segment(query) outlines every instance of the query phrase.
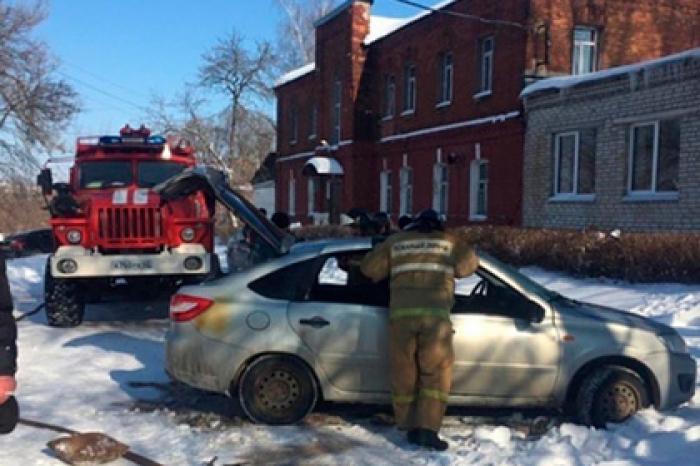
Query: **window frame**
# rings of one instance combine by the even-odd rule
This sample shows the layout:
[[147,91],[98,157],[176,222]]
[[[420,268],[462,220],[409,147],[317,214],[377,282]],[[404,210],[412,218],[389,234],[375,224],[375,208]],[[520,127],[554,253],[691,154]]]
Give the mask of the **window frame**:
[[[413,215],[413,167],[406,166],[401,168],[400,173],[400,210],[399,215]],[[406,179],[405,173],[408,174],[407,179]]]
[[336,145],[341,141],[342,133],[342,82],[340,78],[336,78],[333,84],[332,117],[331,143]]
[[401,115],[405,116],[414,114],[416,109],[417,87],[416,66],[412,62],[404,66],[404,86],[403,101],[404,107]]
[[[477,159],[472,162],[470,169],[470,208],[469,217],[470,221],[484,221],[488,219],[488,189],[489,183],[488,170],[489,162],[485,159]],[[484,213],[479,213],[479,193],[482,186],[484,190]],[[481,179],[481,165],[487,165],[487,175],[485,179]]]
[[454,61],[452,52],[444,52],[439,55],[440,59],[438,101],[436,105],[436,108],[447,106],[451,104],[454,96],[453,92],[454,82]]
[[[575,25],[572,32],[572,45],[571,68],[571,75],[583,75],[598,71],[598,61],[600,32],[597,27],[582,25]],[[591,46],[593,50],[591,65],[591,69],[589,71],[581,72],[581,67],[585,54],[579,52],[578,59],[578,63],[576,63],[576,52],[578,48],[580,52]],[[576,39],[576,31],[583,31],[592,32],[593,36],[593,40],[581,41]]]
[[[445,163],[440,162],[433,165],[433,208],[439,215],[447,217],[449,210],[449,166]],[[442,205],[443,197],[444,193],[444,205]]]
[[[665,199],[674,200],[678,198],[679,194],[679,190],[671,191],[659,191],[657,186],[658,182],[658,173],[659,159],[661,155],[661,128],[662,120],[652,120],[632,124],[629,128],[628,151],[628,161],[627,200],[647,199]],[[651,125],[654,129],[654,134],[651,174],[651,189],[647,190],[632,190],[633,186],[635,149],[635,131],[637,128],[650,127]],[[680,178],[680,169],[678,175]]]
[[316,139],[318,130],[317,131],[318,121],[318,107],[314,104],[311,109],[310,115],[309,128],[309,132],[308,139],[311,140]]
[[293,172],[290,171],[290,177],[288,181],[288,214],[293,218],[296,214],[296,180],[294,176]]
[[393,195],[392,170],[382,170],[380,173],[380,204],[379,208],[380,212],[384,212],[391,215],[392,209]]
[[291,106],[289,115],[290,129],[290,135],[289,144],[292,145],[296,144],[298,141],[298,132],[299,128],[298,121],[298,112],[296,106]]
[[[488,96],[493,93],[494,70],[495,42],[495,37],[491,35],[481,38],[479,41],[479,84],[477,92],[474,96],[476,99]],[[492,45],[490,51],[485,51],[485,46],[488,42]],[[485,83],[485,76],[488,69],[488,83]],[[488,58],[488,67],[484,65]]]
[[[580,193],[580,172],[581,150],[581,130],[567,131],[558,133],[554,133],[554,158],[552,184],[552,194],[549,201],[595,201],[595,191],[592,193]],[[560,173],[561,157],[561,139],[565,137],[570,137],[574,135],[574,156],[572,170],[572,192],[559,192],[560,181],[559,177]],[[596,147],[597,145],[597,130],[596,132]],[[593,176],[595,177],[595,171]]]

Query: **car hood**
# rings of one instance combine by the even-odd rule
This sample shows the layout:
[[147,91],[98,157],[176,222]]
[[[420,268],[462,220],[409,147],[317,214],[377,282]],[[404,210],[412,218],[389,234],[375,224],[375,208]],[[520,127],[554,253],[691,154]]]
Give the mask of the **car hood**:
[[567,299],[561,299],[565,304],[562,306],[557,306],[560,310],[564,310],[586,319],[593,319],[603,324],[615,324],[630,328],[643,330],[657,334],[665,334],[672,331],[670,327],[649,318],[618,309]]
[[275,250],[279,256],[288,253],[295,240],[293,236],[283,231],[270,221],[252,204],[240,193],[229,186],[226,175],[222,171],[209,167],[196,167],[188,169],[158,185],[152,189],[165,201],[183,197],[198,191],[202,191],[210,201],[217,200],[240,219],[245,224],[250,228],[267,244]]

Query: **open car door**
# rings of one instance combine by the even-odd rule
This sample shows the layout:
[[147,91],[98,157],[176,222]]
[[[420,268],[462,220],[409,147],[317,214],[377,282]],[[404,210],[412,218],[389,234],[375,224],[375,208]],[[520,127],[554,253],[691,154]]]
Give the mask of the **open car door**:
[[154,191],[160,195],[162,200],[167,201],[187,196],[195,192],[200,191],[204,193],[208,202],[218,201],[222,204],[251,229],[269,246],[280,256],[287,253],[295,241],[294,237],[280,229],[270,221],[251,203],[240,193],[228,185],[227,178],[222,171],[209,167],[197,167],[188,169],[177,175],[154,187]]

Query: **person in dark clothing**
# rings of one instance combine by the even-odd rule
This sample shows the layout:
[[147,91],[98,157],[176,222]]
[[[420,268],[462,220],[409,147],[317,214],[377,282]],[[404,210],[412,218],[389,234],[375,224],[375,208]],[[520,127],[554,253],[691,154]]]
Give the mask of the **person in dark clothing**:
[[276,212],[271,216],[271,221],[279,228],[285,231],[288,231],[291,223],[290,216],[283,212]]
[[16,358],[17,354],[16,343],[17,330],[14,318],[12,314],[13,306],[6,271],[5,257],[0,249],[0,434],[5,434],[13,431],[17,423],[19,415],[18,406],[13,394],[16,387],[15,375],[16,369]]
[[398,226],[400,230],[403,230],[409,225],[413,222],[413,220],[410,216],[406,215],[402,215],[399,219],[398,222]]
[[392,234],[392,229],[391,220],[389,216],[386,212],[377,212],[373,217],[373,219],[377,224],[379,230],[378,233],[380,236],[387,237]]

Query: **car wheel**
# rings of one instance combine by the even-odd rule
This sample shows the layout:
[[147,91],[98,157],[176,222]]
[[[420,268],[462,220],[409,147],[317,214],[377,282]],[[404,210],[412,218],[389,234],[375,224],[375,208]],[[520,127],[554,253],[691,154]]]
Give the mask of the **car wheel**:
[[634,372],[625,368],[613,366],[604,366],[592,371],[583,382],[578,392],[575,403],[575,412],[580,423],[587,425],[602,428],[608,423],[619,423],[626,420],[640,410],[650,405],[648,391],[643,380]]
[[289,356],[277,355],[260,357],[247,367],[241,377],[238,387],[238,392],[240,404],[245,413],[253,422],[273,425],[292,424],[301,421],[313,410],[318,399],[318,388],[315,378],[307,366],[297,358]]

